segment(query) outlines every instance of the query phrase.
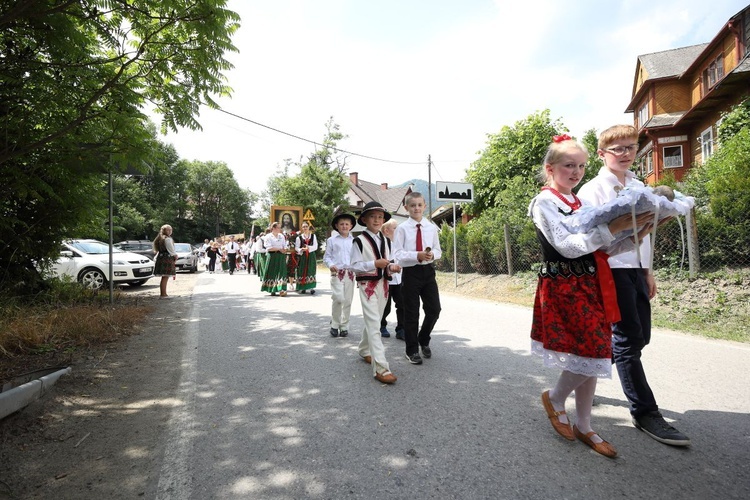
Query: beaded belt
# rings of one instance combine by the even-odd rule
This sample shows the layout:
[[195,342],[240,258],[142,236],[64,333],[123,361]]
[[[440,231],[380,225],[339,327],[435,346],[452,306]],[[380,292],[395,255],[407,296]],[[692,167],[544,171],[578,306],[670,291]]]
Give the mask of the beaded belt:
[[543,277],[553,277],[561,276],[566,278],[572,275],[579,277],[585,274],[596,275],[596,266],[593,258],[587,258],[568,261],[546,261],[540,264],[539,275]]

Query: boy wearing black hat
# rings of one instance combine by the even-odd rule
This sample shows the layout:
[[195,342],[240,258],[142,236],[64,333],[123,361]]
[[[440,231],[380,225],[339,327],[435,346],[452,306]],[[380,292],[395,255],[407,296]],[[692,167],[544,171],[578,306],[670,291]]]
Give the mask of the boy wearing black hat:
[[357,222],[352,214],[342,213],[333,218],[331,225],[335,232],[326,241],[326,247],[323,260],[331,273],[332,311],[330,334],[334,337],[346,337],[348,333],[350,313],[353,296],[354,284],[354,273],[350,266],[351,250],[354,238],[349,233]]
[[390,262],[390,241],[380,234],[380,227],[392,217],[378,202],[367,202],[357,221],[368,229],[354,239],[351,254],[351,266],[355,273],[359,288],[363,314],[364,330],[358,349],[361,358],[372,365],[374,378],[383,383],[394,384],[397,377],[390,371],[380,335],[380,323],[386,303],[389,291],[390,272],[400,272],[400,267]]

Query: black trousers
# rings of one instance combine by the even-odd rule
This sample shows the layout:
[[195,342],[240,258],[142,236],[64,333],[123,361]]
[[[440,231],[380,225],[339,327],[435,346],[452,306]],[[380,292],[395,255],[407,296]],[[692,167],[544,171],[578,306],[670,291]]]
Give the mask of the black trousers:
[[616,365],[623,391],[630,404],[630,411],[634,418],[659,409],[647,379],[641,359],[642,351],[651,340],[651,309],[647,285],[643,269],[627,269],[613,268],[612,272],[616,288],[618,304],[622,320],[613,325],[613,359]]
[[[428,346],[431,338],[431,333],[439,317],[441,309],[438,287],[436,282],[434,265],[419,265],[403,268],[401,290],[404,309],[404,324],[406,348],[406,354],[419,353],[419,345]],[[419,315],[420,299],[424,313],[424,319],[420,329],[419,325]]]
[[229,268],[229,273],[232,275],[236,267],[236,253],[227,253]]
[[389,285],[389,295],[381,321],[381,328],[386,327],[387,325],[387,318],[392,310],[391,304],[395,302],[396,318],[396,327],[404,328],[404,314],[401,289],[401,284]]

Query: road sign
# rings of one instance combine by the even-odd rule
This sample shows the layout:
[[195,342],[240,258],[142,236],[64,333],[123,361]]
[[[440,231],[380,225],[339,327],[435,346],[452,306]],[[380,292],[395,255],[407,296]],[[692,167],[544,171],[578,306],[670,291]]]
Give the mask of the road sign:
[[473,202],[473,184],[469,183],[460,183],[436,181],[436,187],[437,201],[446,202]]
[[303,218],[304,221],[311,221],[315,220],[315,218],[312,213],[310,209],[307,209],[307,210],[304,215]]

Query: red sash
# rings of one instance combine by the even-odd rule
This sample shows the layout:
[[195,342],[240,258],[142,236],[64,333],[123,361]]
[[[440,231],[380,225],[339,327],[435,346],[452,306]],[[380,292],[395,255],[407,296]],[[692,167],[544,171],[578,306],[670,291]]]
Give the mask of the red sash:
[[599,249],[593,253],[596,262],[598,278],[602,295],[605,314],[606,319],[612,323],[616,323],[620,321],[621,317],[618,305],[615,285],[611,269],[608,263],[609,255]]

